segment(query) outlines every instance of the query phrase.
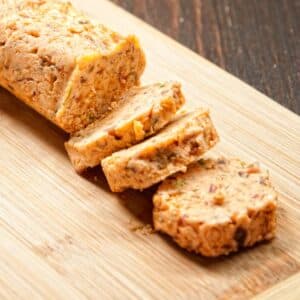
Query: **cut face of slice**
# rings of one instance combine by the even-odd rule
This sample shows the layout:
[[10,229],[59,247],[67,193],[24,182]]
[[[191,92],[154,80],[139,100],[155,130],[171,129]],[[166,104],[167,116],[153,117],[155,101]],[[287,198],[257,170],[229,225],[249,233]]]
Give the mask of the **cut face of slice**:
[[214,256],[225,255],[238,250],[241,247],[249,247],[260,241],[272,239],[275,235],[277,194],[271,184],[268,173],[260,168],[258,164],[247,164],[237,159],[218,158],[220,159],[204,159],[190,166],[185,174],[178,174],[162,183],[153,198],[154,206],[153,218],[155,229],[170,235],[182,247],[205,256]]
[[218,137],[207,110],[197,109],[195,112],[187,114],[179,118],[165,128],[155,136],[133,147],[115,153],[102,161],[102,166],[110,187],[113,192],[120,192],[128,188],[138,189],[142,190],[154,184],[179,171],[185,171],[187,165],[199,159],[203,154],[217,143]]
[[181,92],[181,87],[179,83],[173,82],[166,82],[133,88],[125,93],[119,103],[118,107],[103,119],[96,121],[74,135],[65,145],[66,149],[73,164],[78,173],[89,167],[93,167],[100,164],[101,160],[106,157],[117,151],[131,146],[152,135],[168,124],[174,117],[178,109],[186,102]]
[[96,52],[76,58],[76,65],[68,84],[56,115],[56,120],[71,132],[75,132],[93,122],[100,117],[102,117],[118,106],[121,95],[130,88],[139,84],[139,79],[144,69],[145,61],[138,42],[135,37],[129,37],[120,41],[111,49],[106,49],[104,53],[100,52]]

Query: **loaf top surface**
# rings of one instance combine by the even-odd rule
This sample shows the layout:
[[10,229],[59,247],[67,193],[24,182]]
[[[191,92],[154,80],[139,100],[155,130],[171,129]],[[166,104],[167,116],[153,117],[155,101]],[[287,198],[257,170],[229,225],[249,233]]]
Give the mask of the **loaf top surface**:
[[97,22],[90,19],[86,15],[75,8],[70,2],[55,0],[2,0],[0,3],[0,29],[6,31],[6,38],[12,34],[16,35],[31,36],[37,39],[45,48],[49,48],[49,52],[55,51],[65,59],[73,59],[76,57],[85,56],[89,54],[100,53],[104,55],[112,50],[125,39],[120,35]]
[[[118,108],[112,111],[104,118],[94,122],[84,129],[74,134],[72,139],[72,143],[77,143],[78,146],[82,145],[82,146],[92,140],[96,139],[112,130],[116,131],[125,124],[134,120],[142,118],[144,114],[147,114],[143,117],[148,117],[148,114],[157,109],[160,110],[162,103],[161,104],[162,99],[174,98],[178,98],[178,108],[185,102],[180,90],[180,83],[170,81],[169,82],[157,83],[148,85],[141,87],[135,87],[126,92],[119,103]],[[161,120],[157,120],[158,123]]]
[[157,211],[173,211],[174,215],[179,215],[183,218],[185,222],[196,223],[218,224],[230,222],[235,216],[245,216],[253,211],[257,211],[262,208],[276,205],[277,195],[270,181],[268,172],[261,169],[258,164],[248,164],[238,159],[218,158],[220,159],[203,159],[189,167],[188,171],[183,174],[180,173],[164,181],[160,186],[154,197],[154,206]]

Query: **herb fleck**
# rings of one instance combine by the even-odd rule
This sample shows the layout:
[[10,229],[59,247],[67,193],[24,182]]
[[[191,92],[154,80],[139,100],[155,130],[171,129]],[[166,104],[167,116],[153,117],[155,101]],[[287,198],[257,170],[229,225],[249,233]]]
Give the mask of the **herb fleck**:
[[96,118],[95,115],[93,113],[89,113],[87,117],[88,117],[88,120],[91,124],[95,119]]
[[268,178],[266,177],[260,177],[259,182],[261,185],[265,185],[266,186],[268,182]]
[[205,160],[204,159],[200,159],[198,162],[198,163],[200,166],[204,166],[205,164]]
[[245,178],[249,177],[249,174],[243,171],[239,171],[238,174],[239,176]]
[[234,235],[234,238],[238,245],[240,247],[244,246],[244,243],[246,239],[247,235],[247,233],[245,229],[241,227],[238,227]]
[[178,180],[174,181],[174,184],[176,188],[180,188],[184,186],[186,182],[182,179],[176,179]]
[[226,164],[226,163],[225,159],[218,159],[217,163],[220,164]]

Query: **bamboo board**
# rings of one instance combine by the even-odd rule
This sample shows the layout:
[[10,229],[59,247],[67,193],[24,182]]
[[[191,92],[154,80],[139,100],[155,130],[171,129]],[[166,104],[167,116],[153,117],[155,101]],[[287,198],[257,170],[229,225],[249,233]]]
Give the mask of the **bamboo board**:
[[280,195],[278,217],[278,237],[272,243],[260,245],[252,249],[221,259],[207,259],[182,251],[168,238],[159,234],[149,234],[139,226],[151,222],[151,190],[144,193],[128,192],[116,196],[110,193],[102,174],[96,170],[83,178],[75,174],[64,150],[63,143],[67,137],[59,130],[5,91],[0,89],[0,299],[104,299],[108,298],[121,299],[246,299],[256,296],[260,299],[299,299],[300,255],[300,118],[242,82],[105,0],[76,0],[75,2],[88,13],[114,29],[124,33],[134,33],[139,36],[148,58],[148,67],[143,79],[144,83],[158,80],[175,79],[182,82],[184,91],[191,106],[200,105],[209,106],[222,140],[215,152],[241,157],[250,161],[259,160],[268,168]]

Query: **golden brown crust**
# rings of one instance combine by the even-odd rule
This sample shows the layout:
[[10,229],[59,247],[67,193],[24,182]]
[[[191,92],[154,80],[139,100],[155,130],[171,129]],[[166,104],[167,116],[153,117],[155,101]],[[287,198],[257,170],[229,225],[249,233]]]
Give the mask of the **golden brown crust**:
[[123,95],[118,107],[114,110],[104,119],[98,120],[91,124],[86,128],[76,133],[65,145],[71,161],[77,172],[81,172],[89,167],[93,167],[100,164],[101,160],[106,157],[117,151],[131,146],[154,134],[169,123],[174,117],[178,109],[186,102],[181,92],[181,87],[179,83],[175,82],[165,82],[163,83],[157,83],[141,87],[136,87],[131,89]]
[[260,241],[272,239],[275,235],[277,194],[271,184],[268,173],[264,171],[256,164],[247,164],[237,159],[218,158],[220,159],[205,159],[191,166],[185,174],[179,174],[163,182],[154,196],[154,210],[153,217],[155,229],[168,234],[182,247],[205,256],[214,256],[225,255],[235,251],[242,247],[249,247]]
[[120,192],[128,188],[138,189],[142,190],[154,184],[179,171],[184,171],[187,165],[197,160],[208,150],[216,144],[218,140],[218,136],[207,110],[199,109],[192,113],[189,113],[172,123],[155,136],[139,144],[125,150],[122,150],[102,160],[102,166],[111,189],[115,192]]
[[120,95],[129,88],[140,83],[139,79],[145,67],[145,57],[136,38],[131,36],[125,38],[100,24],[91,20],[77,10],[68,2],[56,0],[52,1],[36,0],[11,0],[9,1],[0,1],[0,85],[7,89],[30,106],[68,132],[74,132],[84,127],[109,110],[114,103],[118,101]]

